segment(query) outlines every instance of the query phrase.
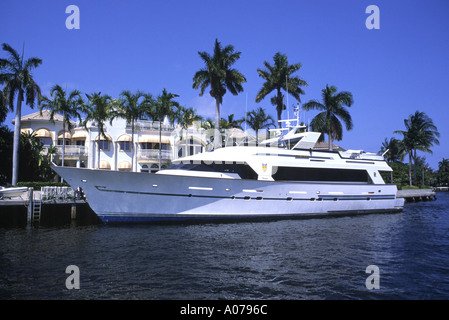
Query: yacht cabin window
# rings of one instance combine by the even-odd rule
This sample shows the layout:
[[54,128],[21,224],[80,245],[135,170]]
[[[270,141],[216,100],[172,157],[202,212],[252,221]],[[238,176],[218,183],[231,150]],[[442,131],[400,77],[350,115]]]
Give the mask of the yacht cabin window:
[[344,169],[322,168],[291,167],[273,167],[273,179],[276,181],[288,180],[292,181],[325,182],[342,182],[365,183],[373,183],[367,171],[360,169]]

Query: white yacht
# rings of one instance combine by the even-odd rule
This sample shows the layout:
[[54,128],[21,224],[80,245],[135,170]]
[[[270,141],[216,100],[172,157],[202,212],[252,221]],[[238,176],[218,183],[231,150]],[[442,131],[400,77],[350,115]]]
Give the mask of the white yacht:
[[357,150],[337,151],[317,150],[313,149],[321,133],[305,131],[305,127],[298,125],[287,125],[287,133],[262,142],[259,146],[237,146],[222,148],[178,159],[168,168],[155,173],[126,172],[53,166],[54,170],[68,182],[74,190],[81,187],[90,206],[104,223],[126,222],[184,221],[201,220],[246,220],[311,217],[315,216],[346,215],[366,213],[397,212],[403,210],[404,200],[396,197],[397,189],[395,185],[386,185],[379,172],[392,171],[382,156]]

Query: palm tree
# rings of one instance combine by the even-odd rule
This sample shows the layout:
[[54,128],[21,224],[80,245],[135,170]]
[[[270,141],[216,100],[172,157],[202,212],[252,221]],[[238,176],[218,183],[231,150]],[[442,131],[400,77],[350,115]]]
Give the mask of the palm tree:
[[278,123],[278,128],[281,128],[281,115],[283,110],[286,109],[284,102],[284,96],[281,90],[283,90],[294,97],[299,102],[301,102],[300,97],[301,94],[305,94],[301,87],[309,85],[297,76],[291,76],[302,67],[301,63],[289,65],[287,56],[278,52],[273,56],[274,64],[272,67],[268,62],[264,61],[265,70],[257,69],[259,76],[263,78],[265,82],[256,97],[256,102],[260,102],[262,100],[269,94],[275,90],[276,95],[271,98],[271,103],[276,106]]
[[260,107],[255,110],[253,110],[247,113],[246,121],[250,128],[254,130],[256,134],[256,146],[258,143],[258,131],[261,129],[269,128],[270,126],[274,126],[275,128],[275,123],[272,117],[271,116],[266,114],[264,109]]
[[121,100],[120,100],[116,110],[111,110],[111,115],[110,120],[111,126],[113,120],[118,117],[121,118],[126,119],[127,123],[132,125],[131,126],[132,133],[131,138],[131,150],[132,154],[131,167],[131,171],[133,171],[134,157],[134,140],[135,122],[139,119],[143,117],[149,110],[152,104],[152,99],[151,95],[138,91],[134,94],[127,90],[124,90],[120,96]]
[[21,132],[21,113],[22,103],[26,95],[26,103],[33,109],[35,101],[41,96],[41,90],[34,80],[32,74],[32,70],[36,68],[43,63],[41,59],[34,57],[28,59],[24,61],[24,49],[21,55],[8,44],[4,43],[2,45],[3,50],[7,52],[9,56],[7,59],[0,59],[0,84],[5,84],[4,92],[6,93],[9,106],[12,112],[14,109],[14,99],[17,93],[14,135],[13,144],[13,161],[12,184],[15,186],[18,180],[19,160],[20,130]]
[[228,89],[234,96],[243,91],[242,84],[246,82],[246,78],[236,69],[232,68],[232,65],[240,58],[241,52],[235,52],[233,46],[229,45],[223,48],[220,42],[216,38],[215,42],[214,51],[212,56],[206,52],[198,52],[205,65],[203,68],[196,72],[193,78],[193,88],[196,89],[200,88],[200,97],[204,94],[206,88],[210,86],[210,95],[216,100],[215,115],[215,120],[216,128],[214,136],[214,143],[215,147],[219,147],[221,145],[220,140],[219,128],[220,114],[220,106],[223,101],[223,97]]
[[347,130],[351,130],[353,126],[352,119],[348,111],[344,108],[344,104],[349,107],[353,105],[353,98],[351,93],[346,91],[338,92],[336,87],[326,85],[326,88],[322,90],[322,97],[323,103],[321,103],[316,100],[311,100],[303,105],[303,110],[307,111],[317,109],[323,111],[317,115],[312,119],[311,126],[313,131],[322,132],[327,134],[329,138],[329,150],[333,150],[332,144],[334,140],[341,141],[343,134],[343,130],[340,118],[344,123]]
[[197,114],[193,108],[183,107],[179,107],[176,117],[179,125],[185,130],[186,134],[185,141],[186,151],[185,155],[188,155],[188,132],[187,130],[189,126],[192,126],[195,121],[199,121],[203,118]]
[[244,119],[239,119],[241,120],[234,119],[234,114],[230,114],[227,119],[221,118],[220,123],[220,128],[225,129],[229,129],[233,128],[242,129],[242,123],[246,120]]
[[209,118],[205,119],[207,120],[202,121],[201,126],[202,128],[206,130],[210,130],[214,128],[215,128],[215,124],[213,120]]
[[440,185],[446,185],[446,187],[449,183],[449,159],[447,159],[443,158],[438,164],[438,171],[437,176],[438,174],[438,181]]
[[174,122],[177,112],[180,107],[179,103],[173,100],[174,98],[179,97],[179,95],[167,92],[167,91],[164,87],[162,94],[157,97],[156,101],[154,101],[152,106],[152,110],[146,114],[154,120],[159,121],[159,170],[161,169],[162,149],[161,141],[162,139],[161,135],[162,129],[162,123],[163,119],[167,116],[171,122]]
[[97,148],[98,156],[98,170],[100,167],[100,141],[102,136],[107,139],[105,132],[105,123],[109,120],[111,116],[111,109],[119,103],[113,100],[109,95],[101,95],[101,93],[95,93],[91,95],[87,94],[86,95],[89,101],[89,104],[87,108],[87,115],[84,121],[84,125],[87,130],[87,122],[90,121],[95,122],[98,128],[99,133],[98,136]]
[[81,124],[81,117],[80,113],[83,107],[84,103],[81,97],[81,93],[77,90],[72,91],[68,96],[66,91],[59,85],[55,85],[50,92],[50,96],[54,99],[50,99],[45,96],[41,97],[39,100],[40,113],[42,114],[43,109],[50,110],[50,121],[54,124],[54,117],[56,113],[62,113],[63,117],[63,138],[62,161],[62,166],[64,166],[65,148],[65,137],[66,125],[69,132],[73,127],[71,119],[73,117],[79,118],[78,119]]
[[39,179],[40,167],[39,169],[40,162],[39,162],[43,149],[43,145],[41,141],[34,132],[32,133],[25,132],[21,134],[21,140],[20,147],[21,151],[20,164],[21,169],[19,173],[19,179],[23,181],[38,181]]
[[402,143],[405,149],[409,154],[409,178],[410,186],[412,183],[411,172],[412,158],[415,162],[414,171],[414,177],[416,181],[416,168],[417,150],[433,154],[431,148],[434,144],[439,145],[439,140],[437,139],[440,135],[432,119],[423,112],[416,111],[415,113],[410,115],[407,119],[404,119],[405,131],[398,130],[393,133],[400,133],[403,137]]
[[56,153],[57,155],[57,150],[56,146],[52,145],[51,145],[47,147],[47,154],[45,155],[42,153],[39,154],[39,163],[38,161],[39,169],[40,173],[43,179],[43,181],[49,181],[53,179],[56,173],[51,169],[50,165],[53,161],[53,158]]
[[[385,139],[381,146],[380,150],[377,154],[383,156],[387,162],[392,163],[396,163],[400,162],[404,155],[404,150],[402,145],[400,141],[394,138],[390,138],[389,141],[386,137]],[[393,182],[393,171],[390,172],[390,178],[392,184]]]
[[416,128],[416,134],[417,142],[415,146],[413,156],[415,160],[417,157],[417,150],[430,153],[432,154],[432,150],[430,149],[434,144],[439,145],[439,140],[437,139],[440,135],[437,128],[434,124],[432,119],[427,115],[423,112],[416,111],[415,114],[411,115],[408,121],[411,125],[411,126]]
[[401,144],[401,143],[398,139],[392,138],[389,139],[389,141],[386,137],[384,141],[382,144],[379,152],[377,153],[380,155],[384,155],[385,158],[387,162],[399,162],[402,156],[403,150]]
[[1,91],[0,89],[0,124],[4,122],[6,118],[8,112],[8,108],[7,95],[5,92],[6,91],[2,89]]
[[401,162],[404,158],[406,154],[408,154],[409,160],[408,164],[409,166],[409,185],[412,186],[412,176],[411,172],[412,162],[412,151],[414,147],[414,140],[412,132],[404,131],[394,131],[394,133],[399,133],[403,135],[403,138],[400,142],[400,146],[402,151],[401,160]]

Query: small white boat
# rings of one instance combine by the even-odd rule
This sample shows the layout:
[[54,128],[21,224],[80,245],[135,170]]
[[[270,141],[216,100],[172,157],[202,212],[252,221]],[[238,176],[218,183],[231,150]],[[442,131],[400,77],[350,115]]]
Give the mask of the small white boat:
[[4,199],[9,198],[19,197],[23,195],[23,193],[27,192],[28,188],[26,187],[1,187],[0,185],[0,199]]

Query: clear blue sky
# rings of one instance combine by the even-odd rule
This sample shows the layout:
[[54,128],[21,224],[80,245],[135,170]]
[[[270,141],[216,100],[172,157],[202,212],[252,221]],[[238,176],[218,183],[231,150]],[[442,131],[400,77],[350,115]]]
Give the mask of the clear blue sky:
[[[232,113],[239,117],[244,116],[247,101],[249,110],[262,106],[275,118],[275,108],[270,103],[270,96],[256,105],[255,97],[263,82],[256,72],[266,60],[271,63],[275,52],[287,54],[290,63],[301,62],[303,66],[297,74],[308,83],[302,102],[321,98],[321,90],[328,84],[353,93],[355,103],[350,109],[354,124],[353,131],[344,131],[343,140],[337,143],[345,148],[377,152],[385,138],[398,137],[392,131],[404,128],[403,120],[416,110],[423,111],[433,119],[441,134],[440,145],[433,148],[433,155],[425,154],[428,162],[435,170],[442,157],[449,158],[449,104],[447,92],[449,87],[449,0],[414,1],[346,0],[225,0],[170,0],[158,1],[52,0],[2,1],[0,7],[0,43],[6,42],[20,51],[25,43],[25,57],[35,56],[43,59],[43,64],[33,73],[45,96],[54,84],[88,93],[100,91],[115,97],[123,90],[142,90],[157,96],[164,88],[181,96],[177,99],[182,105],[193,107],[204,117],[214,116],[214,100],[208,95],[199,98],[199,91],[192,89],[192,79],[195,72],[203,66],[197,51],[211,52],[216,38],[224,45],[233,44],[236,50],[242,52],[240,59],[234,66],[247,77],[243,92],[234,98],[229,92],[225,95],[222,107],[222,117]],[[380,8],[380,30],[368,30],[364,24],[368,16],[364,9],[372,3]],[[73,4],[80,8],[80,30],[66,29],[66,7]],[[316,112],[308,112],[305,119],[312,119]],[[34,111],[24,106],[23,115]],[[12,112],[5,122],[11,126]],[[290,107],[295,101],[289,96]]]

